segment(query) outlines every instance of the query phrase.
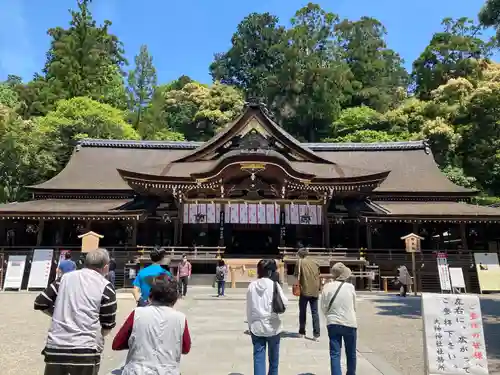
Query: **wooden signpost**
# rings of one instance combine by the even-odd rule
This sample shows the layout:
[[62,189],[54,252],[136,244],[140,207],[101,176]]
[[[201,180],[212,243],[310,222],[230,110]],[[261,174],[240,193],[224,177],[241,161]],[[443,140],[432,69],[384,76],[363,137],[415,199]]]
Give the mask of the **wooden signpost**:
[[400,238],[405,241],[405,246],[406,252],[411,253],[412,261],[412,271],[414,282],[413,288],[415,297],[417,294],[417,287],[416,266],[416,262],[415,253],[421,251],[421,242],[424,238],[417,235],[418,234],[411,233],[407,235]]

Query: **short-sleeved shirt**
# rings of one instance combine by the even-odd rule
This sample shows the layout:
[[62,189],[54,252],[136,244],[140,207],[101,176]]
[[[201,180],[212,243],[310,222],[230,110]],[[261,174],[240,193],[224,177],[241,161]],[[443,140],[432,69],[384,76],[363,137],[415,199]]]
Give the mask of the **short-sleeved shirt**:
[[76,270],[76,264],[74,261],[67,259],[60,261],[58,268],[60,269],[60,270],[62,274]]
[[133,286],[138,287],[141,291],[141,299],[146,301],[149,297],[151,287],[157,279],[172,279],[172,274],[157,264],[153,264],[146,267],[140,271],[133,282]]

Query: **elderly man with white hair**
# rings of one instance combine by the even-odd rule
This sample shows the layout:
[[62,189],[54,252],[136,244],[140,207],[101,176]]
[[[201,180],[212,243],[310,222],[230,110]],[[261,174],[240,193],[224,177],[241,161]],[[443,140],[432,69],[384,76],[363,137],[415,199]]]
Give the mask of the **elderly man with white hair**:
[[116,324],[115,320],[117,307],[115,291],[112,284],[106,278],[108,271],[110,259],[108,251],[104,249],[99,249],[87,253],[83,269],[64,274],[62,278],[54,282],[35,299],[34,308],[43,312],[52,317],[45,348],[42,352],[45,358],[45,375],[97,375],[104,344],[104,338]]

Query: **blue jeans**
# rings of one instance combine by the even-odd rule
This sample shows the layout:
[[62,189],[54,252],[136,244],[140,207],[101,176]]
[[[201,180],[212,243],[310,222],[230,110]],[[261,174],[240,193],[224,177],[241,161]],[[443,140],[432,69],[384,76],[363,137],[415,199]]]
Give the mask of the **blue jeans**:
[[253,346],[254,375],[266,375],[266,344],[268,347],[268,352],[269,368],[268,375],[278,375],[279,359],[280,338],[280,334],[274,336],[268,337],[255,336],[253,333],[251,335]]
[[344,341],[345,345],[347,368],[346,375],[355,375],[356,371],[356,352],[357,330],[356,328],[332,324],[327,326],[329,338],[330,357],[331,367],[331,375],[342,375],[341,366],[341,358],[342,340]]
[[307,306],[309,303],[311,311],[313,328],[313,337],[320,337],[320,323],[318,311],[318,297],[314,297],[301,295],[299,298],[299,334],[305,335],[306,324]]
[[225,288],[225,281],[223,280],[219,280],[218,282],[217,280],[218,292],[218,296],[224,296]]

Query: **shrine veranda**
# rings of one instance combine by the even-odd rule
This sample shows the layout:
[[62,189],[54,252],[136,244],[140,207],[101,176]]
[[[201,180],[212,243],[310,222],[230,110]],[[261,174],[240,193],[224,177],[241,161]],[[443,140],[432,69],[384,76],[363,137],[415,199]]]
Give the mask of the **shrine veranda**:
[[[278,125],[264,108],[250,103],[238,118],[207,142],[132,141],[87,139],[79,142],[65,168],[51,180],[29,187],[33,200],[0,205],[0,286],[2,286],[8,260],[11,255],[26,255],[26,265],[33,258],[33,249],[53,249],[56,264],[61,252],[72,250],[74,260],[80,259],[81,235],[92,230],[101,235],[100,245],[110,250],[117,263],[117,286],[129,286],[131,272],[148,263],[148,251],[154,246],[164,246],[172,260],[173,271],[182,254],[186,254],[193,265],[193,284],[211,284],[216,262],[221,258],[238,268],[251,268],[261,257],[277,258],[284,282],[294,272],[297,245],[304,245],[320,264],[326,276],[332,262],[342,261],[351,267],[358,277],[357,289],[382,289],[384,281],[396,275],[396,269],[403,264],[412,269],[411,255],[407,253],[401,237],[414,232],[422,238],[421,250],[416,256],[416,284],[419,291],[439,291],[439,282],[436,261],[437,252],[445,252],[449,266],[462,268],[468,291],[479,292],[473,253],[499,253],[500,209],[470,204],[477,192],[453,184],[438,168],[428,144],[424,141],[377,143],[300,143]],[[25,267],[22,288],[27,286],[30,267]],[[251,275],[241,273],[237,282],[247,282]],[[377,275],[369,286],[366,276],[371,271]]]

